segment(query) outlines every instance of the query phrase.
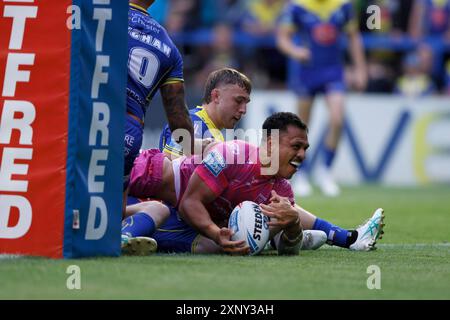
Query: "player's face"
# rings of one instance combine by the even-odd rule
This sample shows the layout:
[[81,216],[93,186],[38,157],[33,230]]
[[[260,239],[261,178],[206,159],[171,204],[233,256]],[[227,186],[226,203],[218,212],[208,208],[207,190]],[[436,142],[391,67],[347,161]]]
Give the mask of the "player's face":
[[233,129],[241,118],[245,114],[247,109],[247,105],[250,100],[249,95],[244,89],[237,85],[234,84],[224,85],[214,90],[218,90],[218,104],[217,108],[222,128]]
[[304,160],[306,155],[306,151],[309,146],[308,137],[306,131],[295,126],[288,126],[286,131],[280,131],[279,144],[279,168],[277,176],[282,178],[290,179],[294,175],[301,164]]

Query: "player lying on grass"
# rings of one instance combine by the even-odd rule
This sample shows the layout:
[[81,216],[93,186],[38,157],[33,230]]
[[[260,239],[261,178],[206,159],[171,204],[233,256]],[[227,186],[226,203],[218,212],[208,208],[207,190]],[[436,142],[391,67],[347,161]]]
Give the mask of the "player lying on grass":
[[161,188],[164,167],[170,169],[170,163],[161,154],[146,152],[139,156],[132,171],[130,189],[142,196],[155,196],[177,206],[179,210],[179,217],[176,210],[157,202],[147,203],[155,212],[164,210],[166,215],[170,212],[169,220],[155,232],[155,224],[148,214],[141,212],[125,220],[122,233],[131,237],[150,236],[156,238],[160,251],[204,253],[211,252],[248,253],[248,248],[241,242],[230,241],[231,231],[226,227],[229,215],[234,207],[242,201],[251,200],[260,204],[264,213],[274,219],[270,222],[272,235],[283,229],[279,248],[288,248],[290,252],[297,250],[301,239],[302,229],[321,230],[327,234],[329,244],[356,250],[372,250],[383,229],[383,209],[377,209],[371,218],[362,226],[355,230],[345,230],[313,215],[295,204],[291,187],[287,179],[291,178],[304,159],[306,150],[309,146],[306,125],[293,113],[277,113],[266,119],[263,127],[267,132],[267,138],[263,139],[260,148],[241,141],[233,141],[215,144],[210,148],[202,162],[198,164],[199,159],[195,157],[184,157],[174,160],[172,164],[172,175],[174,182],[171,190]]
[[[250,95],[252,87],[251,81],[245,75],[234,69],[230,68],[221,68],[210,73],[205,83],[202,107],[193,108],[190,112],[191,119],[195,125],[194,135],[198,139],[212,137],[218,141],[224,141],[223,129],[233,129],[241,117],[245,115],[247,108],[247,104],[250,100]],[[135,206],[129,206],[126,215],[142,212],[146,212],[156,225],[159,226],[166,219],[169,214],[168,210],[158,210],[154,207],[159,204],[146,203]],[[162,151],[172,159],[183,155],[183,147],[171,140],[171,132],[167,125],[161,134],[160,143],[160,150]],[[302,244],[302,249],[312,249],[318,247],[326,241],[326,235],[320,231],[309,231],[304,233],[304,240]],[[176,206],[175,194],[170,186],[173,182],[173,178],[163,179],[163,181],[169,181],[163,183],[159,189],[164,194],[153,197],[165,200],[166,203]],[[128,197],[128,204],[134,204],[140,201],[133,197]],[[166,175],[172,174],[172,170],[164,170]],[[152,155],[156,151],[150,151]],[[166,167],[168,162],[166,159]]]

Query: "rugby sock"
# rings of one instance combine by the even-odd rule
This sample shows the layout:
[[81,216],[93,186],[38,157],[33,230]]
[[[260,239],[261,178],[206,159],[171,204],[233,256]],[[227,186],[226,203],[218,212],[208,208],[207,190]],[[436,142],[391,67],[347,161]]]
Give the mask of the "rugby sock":
[[332,149],[325,144],[323,146],[323,155],[324,163],[327,168],[330,168],[332,164],[336,154],[336,150],[334,149]]
[[349,230],[349,231],[351,234],[347,239],[346,247],[348,248],[351,245],[356,241],[358,236],[358,232],[355,230]]
[[353,241],[354,234],[357,232],[348,231],[350,230],[343,229],[328,222],[321,219],[317,218],[312,229],[315,230],[321,230],[325,232],[328,238],[327,243],[331,245],[335,245],[341,247],[348,248],[356,239],[356,237]]
[[154,233],[156,228],[154,220],[147,214],[143,212],[139,212],[123,220],[122,225],[122,234],[132,237],[145,236],[149,237]]

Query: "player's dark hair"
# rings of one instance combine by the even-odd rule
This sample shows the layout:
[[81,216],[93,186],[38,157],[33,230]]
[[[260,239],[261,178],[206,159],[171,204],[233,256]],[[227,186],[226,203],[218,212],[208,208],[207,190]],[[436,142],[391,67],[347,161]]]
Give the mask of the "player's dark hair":
[[267,137],[271,136],[271,130],[277,129],[280,131],[287,131],[287,127],[291,125],[296,127],[307,132],[308,132],[308,128],[306,124],[295,114],[290,112],[277,112],[268,117],[264,122],[262,129],[267,131]]
[[211,103],[211,94],[212,90],[222,85],[232,84],[237,85],[245,90],[249,95],[252,89],[252,85],[250,79],[246,76],[240,72],[234,69],[230,68],[221,68],[209,74],[205,84],[203,103]]

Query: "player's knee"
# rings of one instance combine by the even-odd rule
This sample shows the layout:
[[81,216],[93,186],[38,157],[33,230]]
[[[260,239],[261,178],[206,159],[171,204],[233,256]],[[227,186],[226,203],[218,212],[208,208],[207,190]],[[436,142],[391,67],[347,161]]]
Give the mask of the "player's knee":
[[332,114],[330,118],[330,125],[332,129],[336,131],[340,131],[341,130],[343,126],[343,122],[344,120],[343,115],[337,114]]
[[168,207],[164,204],[158,201],[146,201],[148,202],[143,202],[138,205],[139,206],[138,208],[139,212],[142,212],[150,216],[154,221],[156,225],[161,225],[170,215],[170,211]]

